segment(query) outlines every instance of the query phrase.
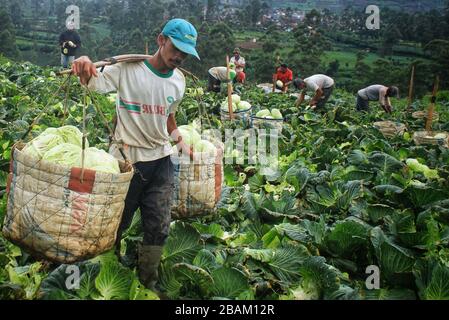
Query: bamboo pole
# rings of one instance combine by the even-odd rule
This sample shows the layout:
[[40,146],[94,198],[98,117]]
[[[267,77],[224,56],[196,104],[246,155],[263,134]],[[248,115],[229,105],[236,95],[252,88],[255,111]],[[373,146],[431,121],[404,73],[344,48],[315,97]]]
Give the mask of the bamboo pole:
[[411,77],[410,80],[409,88],[408,103],[408,107],[407,109],[410,113],[412,109],[411,103],[412,104],[413,97],[414,85],[415,67],[415,65],[412,65]]
[[145,44],[145,54],[148,55],[149,55],[149,50],[148,41],[146,41]]
[[230,62],[228,54],[226,57],[227,75],[227,81],[228,79],[227,86],[228,105],[228,107],[231,121],[234,118],[232,104],[232,85],[230,77]]
[[[149,55],[127,54],[129,55],[124,55],[116,56],[111,58],[107,58],[101,61],[95,62],[94,64],[97,69],[106,66],[121,62],[132,62],[143,61],[152,57]],[[176,69],[178,69],[186,75],[187,75],[193,78],[194,80],[199,81],[197,77],[187,70],[183,68],[179,67]],[[58,75],[72,74],[72,69],[67,69],[58,73]]]
[[438,91],[439,83],[439,76],[436,76],[436,78],[434,84],[432,95],[431,102],[429,106],[428,111],[426,125],[426,130],[427,132],[431,132],[432,130],[432,124],[434,111],[436,100],[436,95]]
[[277,70],[280,59],[280,56],[278,55],[276,60],[275,67],[275,73],[273,75],[273,82],[272,93],[275,93],[277,80]]

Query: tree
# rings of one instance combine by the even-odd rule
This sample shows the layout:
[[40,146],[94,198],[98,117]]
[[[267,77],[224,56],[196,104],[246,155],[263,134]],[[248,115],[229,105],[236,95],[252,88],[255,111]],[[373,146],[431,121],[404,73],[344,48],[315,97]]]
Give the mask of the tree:
[[399,41],[400,37],[400,33],[396,26],[390,25],[385,28],[385,30],[382,35],[382,39],[381,46],[379,50],[380,55],[383,57],[387,55],[392,55],[393,51],[393,46],[397,44]]
[[0,10],[0,53],[3,53],[6,57],[17,58],[19,54],[16,44],[15,34],[15,30],[10,18],[9,14],[4,10]]
[[11,1],[10,6],[11,18],[12,22],[17,28],[20,27],[21,27],[23,19],[22,16],[23,15],[21,5],[19,1],[15,0],[13,1]]
[[112,38],[108,37],[106,37],[102,39],[96,49],[96,55],[99,59],[103,59],[112,55],[114,55],[114,51],[115,49],[112,43]]
[[186,63],[186,67],[192,70],[196,70],[197,75],[206,74],[209,67],[218,66],[223,66],[225,63],[225,55],[233,52],[232,51],[235,46],[235,39],[232,30],[227,24],[220,22],[210,26],[206,23],[204,23],[197,29],[199,33],[198,37],[199,39],[197,47],[198,52],[201,58],[201,62],[196,59],[188,59]]
[[[294,49],[289,56],[290,63],[296,70],[300,70],[301,74],[305,74],[305,75],[319,72],[322,73],[325,71],[322,65],[321,58],[325,50],[330,50],[331,48],[330,42],[326,39],[319,30],[305,24],[300,24],[294,31],[295,44]],[[309,18],[313,21],[312,15]]]
[[246,13],[248,21],[250,21],[251,25],[254,26],[260,19],[262,15],[262,5],[260,1],[258,0],[251,0],[249,4],[246,8]]
[[330,62],[326,71],[326,75],[331,76],[329,77],[334,77],[338,72],[340,64],[338,60],[333,60],[335,61]]
[[446,70],[449,70],[449,40],[436,39],[429,42],[423,49],[428,52],[431,56],[434,62],[433,69],[433,74],[439,74],[441,79],[441,87],[449,87],[449,77]]
[[206,20],[209,21],[214,21],[215,19],[218,7],[218,1],[216,0],[207,0],[207,4],[206,8],[207,12],[206,15]]
[[131,33],[128,45],[128,51],[134,53],[144,53],[145,43],[144,37],[142,32],[140,29],[136,29]]
[[274,53],[269,51],[265,51],[262,53],[258,53],[247,57],[247,60],[252,62],[251,63],[254,67],[255,80],[259,82],[272,82],[272,76],[274,72],[276,67],[275,63],[276,61],[276,57]]

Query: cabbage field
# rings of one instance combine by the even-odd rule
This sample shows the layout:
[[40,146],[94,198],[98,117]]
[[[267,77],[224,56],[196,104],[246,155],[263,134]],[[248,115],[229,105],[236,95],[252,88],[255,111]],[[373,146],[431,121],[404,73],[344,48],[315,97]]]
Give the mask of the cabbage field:
[[[355,94],[336,89],[322,114],[294,106],[296,98],[281,94],[265,94],[253,85],[239,88],[241,100],[249,102],[253,107],[253,114],[266,109],[276,116],[280,113],[285,120],[279,142],[278,174],[269,176],[262,175],[258,164],[225,164],[223,193],[215,214],[172,223],[169,238],[164,248],[159,279],[164,299],[248,299],[252,300],[367,299],[449,299],[449,149],[442,145],[415,145],[412,132],[424,130],[424,121],[411,117],[411,112],[427,109],[430,99],[429,95],[415,102],[408,112],[406,99],[393,100],[393,113],[387,116],[379,106],[372,104],[370,114],[355,113]],[[0,299],[159,299],[156,294],[144,288],[138,281],[135,270],[137,245],[142,238],[139,215],[123,238],[123,261],[119,262],[112,251],[76,265],[82,273],[78,288],[67,287],[68,266],[37,260],[0,236]],[[12,145],[20,140],[34,118],[44,110],[44,114],[27,139],[37,136],[49,127],[74,126],[81,128],[84,91],[75,79],[58,91],[64,80],[51,69],[1,60],[0,68],[0,224],[4,219],[6,208],[6,182]],[[225,95],[199,92],[191,82],[176,117],[179,125],[186,125],[202,118],[202,129],[245,129],[241,121],[221,121],[220,111]],[[87,126],[89,145],[106,151],[109,143],[107,129],[93,104],[99,107],[111,123],[114,113],[114,104],[106,94],[87,99]],[[437,100],[438,121],[433,122],[434,131],[449,131],[449,92],[439,92]],[[405,123],[406,133],[387,139],[372,123],[383,120]],[[227,149],[224,156],[232,157],[236,152]],[[264,110],[262,117],[272,117]]]

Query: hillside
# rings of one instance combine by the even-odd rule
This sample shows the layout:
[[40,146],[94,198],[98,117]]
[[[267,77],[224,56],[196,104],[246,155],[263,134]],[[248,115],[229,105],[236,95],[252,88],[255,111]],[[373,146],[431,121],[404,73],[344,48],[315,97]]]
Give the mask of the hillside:
[[[301,8],[305,10],[310,10],[314,8],[319,9],[324,9],[326,8],[332,11],[340,11],[349,6],[362,9],[371,4],[374,4],[373,1],[365,0],[318,0],[314,1],[306,0],[279,0],[270,2],[271,5],[276,8],[281,7]],[[445,7],[445,0],[436,0],[422,1],[414,0],[410,1],[404,0],[387,0],[385,1],[379,1],[375,4],[381,7],[387,7],[394,10],[403,10],[413,12],[417,12],[426,11],[434,9],[438,10]]]

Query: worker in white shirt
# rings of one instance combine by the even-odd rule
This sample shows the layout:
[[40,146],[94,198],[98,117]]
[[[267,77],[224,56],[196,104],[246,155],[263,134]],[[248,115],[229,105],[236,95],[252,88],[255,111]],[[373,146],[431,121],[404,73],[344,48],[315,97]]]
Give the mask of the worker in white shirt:
[[246,79],[246,74],[244,73],[244,69],[246,65],[245,59],[240,55],[240,50],[239,48],[235,48],[233,52],[234,56],[230,58],[230,63],[232,63],[236,66],[235,71],[236,69],[236,74],[235,81],[239,82],[240,83],[244,83]]
[[[174,19],[167,22],[157,39],[158,49],[156,53],[144,61],[128,63],[119,63],[106,67],[103,72],[97,72],[95,66],[87,56],[75,60],[72,66],[72,72],[80,78],[81,83],[91,89],[101,93],[116,91],[118,96],[116,107],[118,121],[114,136],[118,144],[122,145],[136,172],[131,182],[127,196],[121,222],[117,233],[116,252],[120,257],[120,241],[123,233],[130,225],[135,212],[139,209],[142,217],[143,241],[138,250],[138,278],[144,286],[155,291],[158,278],[158,271],[163,247],[168,237],[171,220],[171,205],[174,189],[174,166],[170,156],[173,152],[170,141],[170,137],[175,141],[178,149],[192,156],[192,151],[182,139],[176,124],[175,114],[185,92],[185,79],[183,74],[178,68],[189,55],[200,59],[196,50],[197,32],[193,25],[182,19]],[[113,144],[109,152],[120,158],[117,145]]]
[[208,74],[208,91],[213,92],[219,93],[221,90],[221,84],[223,83],[227,83],[229,78],[230,81],[234,80],[236,76],[235,65],[232,63],[230,63],[229,77],[228,79],[228,72],[227,67],[214,67],[209,69]]
[[323,108],[331,95],[333,91],[335,83],[333,79],[327,75],[321,74],[317,74],[304,79],[295,79],[293,83],[296,88],[302,91],[296,102],[296,106],[299,107],[302,103],[308,91],[313,92],[314,95],[312,99],[310,100],[309,105],[311,109],[319,109]]

